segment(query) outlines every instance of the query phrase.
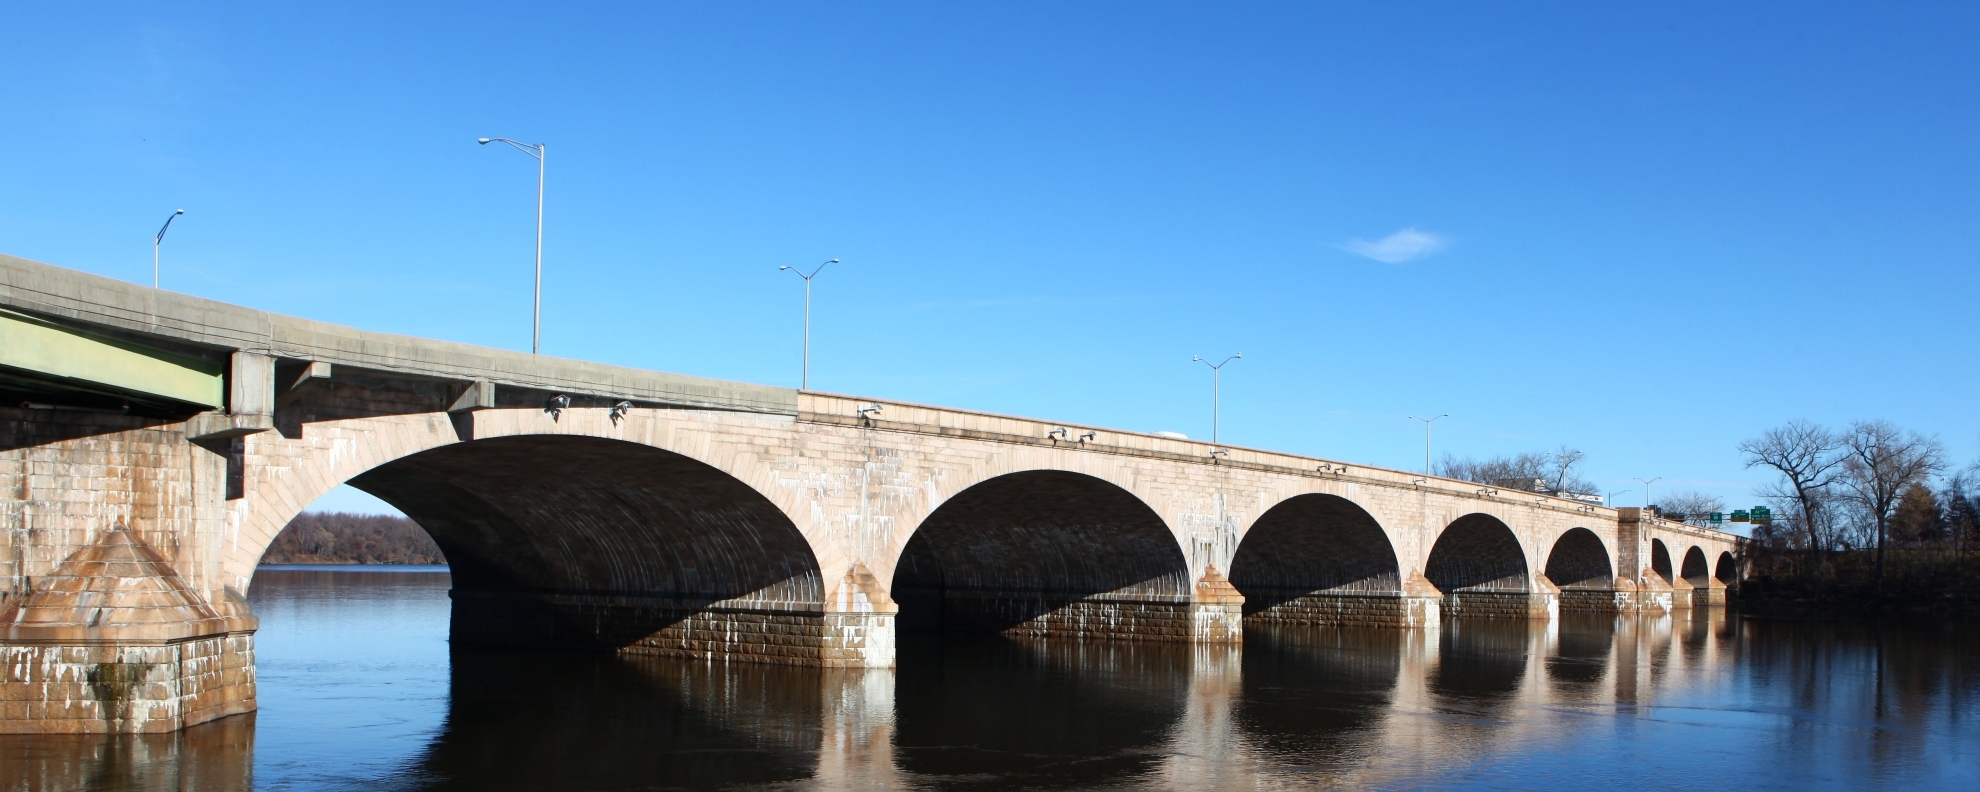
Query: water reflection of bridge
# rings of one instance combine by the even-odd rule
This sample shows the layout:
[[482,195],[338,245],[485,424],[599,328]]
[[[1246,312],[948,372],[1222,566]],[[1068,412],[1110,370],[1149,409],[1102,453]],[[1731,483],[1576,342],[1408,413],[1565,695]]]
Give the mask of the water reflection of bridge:
[[[718,664],[649,656],[455,652],[447,724],[417,760],[416,776],[441,787],[631,787],[661,779],[685,787],[752,782],[832,789],[924,784],[1082,788],[1120,783],[1170,788],[1391,787],[1434,782],[1445,773],[1523,751],[1564,749],[1586,727],[1611,729],[1613,720],[1680,709],[1736,684],[1745,631],[1791,629],[1743,624],[1718,608],[1651,616],[1567,617],[1551,622],[1453,619],[1440,631],[1254,626],[1241,646],[948,636],[906,641],[900,671]],[[248,788],[254,721],[237,717],[166,735],[63,737],[76,755],[45,763],[28,788]],[[1807,683],[1823,670],[1790,652],[1766,661],[1785,687]],[[1896,681],[1890,713],[1916,709],[1925,690]],[[1928,662],[1908,673],[1936,674]]]

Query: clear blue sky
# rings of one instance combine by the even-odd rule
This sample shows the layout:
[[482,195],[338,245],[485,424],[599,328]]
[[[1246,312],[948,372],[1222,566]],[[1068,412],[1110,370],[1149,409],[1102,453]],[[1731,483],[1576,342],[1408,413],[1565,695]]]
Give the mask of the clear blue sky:
[[814,388],[1135,429],[1210,434],[1210,372],[1189,358],[1246,354],[1224,373],[1224,441],[1394,467],[1421,465],[1421,413],[1441,413],[1437,451],[1479,455],[1572,445],[1590,453],[1586,475],[1609,489],[1698,488],[1746,506],[1762,474],[1742,469],[1734,443],[1784,419],[1882,418],[1941,436],[1962,464],[1980,455],[1974,366],[1980,165],[1980,5],[1510,4],[707,4],[579,10],[482,2],[453,5],[45,4],[8,9],[0,124],[0,251],[135,282],[149,279],[151,236],[172,208],[186,208],[164,245],[165,288],[370,329],[527,349],[535,164],[518,151],[473,144],[482,135],[548,142],[545,353],[724,378],[797,385],[801,282],[775,267],[843,258],[816,281]]

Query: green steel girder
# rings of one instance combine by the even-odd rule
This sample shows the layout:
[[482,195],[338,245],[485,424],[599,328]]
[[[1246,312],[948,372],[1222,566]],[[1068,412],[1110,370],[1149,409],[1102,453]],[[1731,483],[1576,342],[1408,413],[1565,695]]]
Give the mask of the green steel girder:
[[0,310],[0,367],[84,391],[127,393],[217,409],[224,407],[225,391],[223,366],[65,326],[20,313]]

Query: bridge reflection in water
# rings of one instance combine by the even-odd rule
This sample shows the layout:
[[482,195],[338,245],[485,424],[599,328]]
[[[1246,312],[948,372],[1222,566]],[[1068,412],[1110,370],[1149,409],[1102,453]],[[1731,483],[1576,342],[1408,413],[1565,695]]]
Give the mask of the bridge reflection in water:
[[[1434,631],[1354,627],[1250,626],[1241,646],[929,634],[904,636],[897,670],[824,669],[639,656],[437,650],[432,691],[395,656],[362,673],[373,683],[407,687],[371,704],[416,720],[421,701],[432,703],[434,723],[401,741],[424,745],[394,762],[339,777],[338,749],[358,763],[374,760],[355,732],[263,734],[257,763],[256,715],[228,718],[172,734],[83,737],[6,737],[1,787],[12,789],[244,789],[268,786],[431,789],[854,788],[1213,788],[1477,786],[1543,787],[1654,776],[1784,784],[1798,777],[1838,782],[1905,780],[1924,788],[1974,770],[1973,727],[1957,721],[1980,687],[1973,636],[1953,631],[1740,621],[1717,607],[1656,616],[1569,614],[1550,622],[1451,618]],[[270,603],[266,666],[274,676],[261,722],[294,730],[296,706],[274,692],[313,672],[283,639],[284,607]],[[365,628],[333,620],[315,625],[325,640],[345,641]],[[431,599],[441,617],[420,628],[441,636],[446,602]],[[312,764],[306,777],[284,768]]]

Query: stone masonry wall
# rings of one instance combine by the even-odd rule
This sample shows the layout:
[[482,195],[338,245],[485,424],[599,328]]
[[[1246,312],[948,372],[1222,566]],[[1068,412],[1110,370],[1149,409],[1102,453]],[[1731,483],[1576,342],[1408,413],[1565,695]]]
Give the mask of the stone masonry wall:
[[210,637],[159,646],[0,646],[0,658],[6,678],[0,686],[11,699],[0,703],[7,732],[61,734],[167,732],[253,709],[256,699],[251,635]]
[[1287,599],[1263,611],[1248,615],[1246,620],[1272,623],[1310,625],[1355,625],[1396,627],[1409,626],[1409,612],[1404,596],[1399,592],[1392,594],[1306,594]]
[[1556,595],[1535,593],[1462,590],[1445,592],[1443,602],[1444,615],[1523,619],[1546,618]]
[[1558,593],[1560,611],[1587,612],[1615,612],[1619,610],[1616,592],[1604,589],[1566,588]]
[[950,592],[943,604],[943,629],[970,632],[1000,632],[1007,635],[1037,637],[1102,637],[1127,640],[1190,641],[1196,630],[1190,601],[1167,601],[1095,599],[1072,602],[994,593]]

